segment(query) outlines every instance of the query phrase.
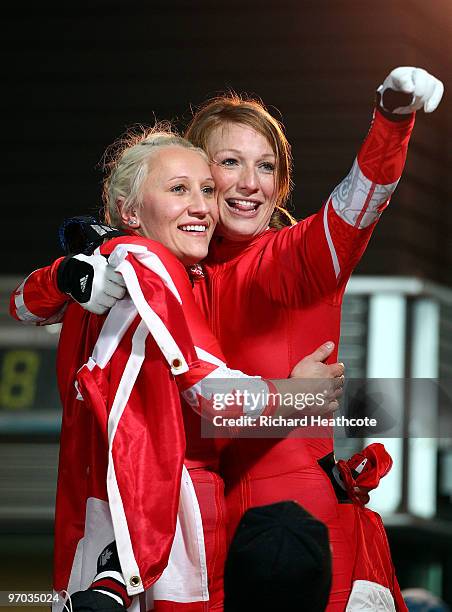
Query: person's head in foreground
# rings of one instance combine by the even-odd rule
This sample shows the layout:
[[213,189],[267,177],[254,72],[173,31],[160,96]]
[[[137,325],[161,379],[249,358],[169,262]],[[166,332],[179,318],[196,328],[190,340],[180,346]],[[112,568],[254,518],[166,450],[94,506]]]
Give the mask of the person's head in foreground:
[[315,518],[295,502],[289,501],[250,509],[243,516],[232,541],[225,567],[225,612],[276,610],[308,610],[312,612],[320,612],[324,610],[328,601],[331,585],[331,555],[327,527]]
[[205,153],[182,138],[170,132],[156,128],[135,136],[126,137],[116,145],[116,150],[107,166],[109,172],[104,184],[103,194],[106,221],[116,228],[125,228],[145,237],[163,243],[185,266],[197,263],[207,255],[209,243],[218,219],[218,211],[215,194],[215,185]]
[[285,210],[290,193],[292,164],[291,149],[284,133],[282,124],[271,115],[260,101],[243,98],[235,94],[218,97],[208,102],[197,111],[184,134],[194,145],[205,149],[211,161],[211,170],[216,183],[220,216],[217,234],[235,241],[247,240],[264,232],[269,225],[278,228],[295,222]]

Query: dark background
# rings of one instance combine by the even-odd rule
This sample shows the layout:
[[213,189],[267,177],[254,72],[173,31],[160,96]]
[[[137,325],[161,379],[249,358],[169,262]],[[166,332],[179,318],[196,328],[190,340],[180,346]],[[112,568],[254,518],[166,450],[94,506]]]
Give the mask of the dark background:
[[185,1],[96,1],[65,2],[57,8],[46,2],[12,8],[3,23],[4,90],[1,103],[6,161],[2,167],[3,206],[2,273],[22,275],[58,256],[57,227],[66,216],[99,210],[102,174],[98,164],[106,147],[130,125],[173,117],[181,127],[190,116],[190,107],[227,88],[260,96],[284,123],[293,146],[295,166],[293,206],[298,218],[314,212],[348,170],[370,123],[375,89],[394,66],[405,65],[424,67],[444,81],[447,90],[439,110],[430,116],[419,115],[405,175],[358,271],[364,273],[420,275],[450,285],[452,264],[451,149],[450,91],[452,83],[452,5],[450,0],[419,1],[415,0],[289,0],[250,2]]

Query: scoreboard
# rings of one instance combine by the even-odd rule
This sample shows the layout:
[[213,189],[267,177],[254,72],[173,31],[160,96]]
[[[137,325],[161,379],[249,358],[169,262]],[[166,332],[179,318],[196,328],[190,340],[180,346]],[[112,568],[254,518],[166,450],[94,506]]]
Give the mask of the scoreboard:
[[61,406],[57,387],[55,367],[56,348],[22,347],[7,346],[0,348],[0,434],[20,434],[59,433]]
[[7,315],[7,306],[10,293],[17,284],[17,279],[7,278],[0,279],[0,303],[2,307],[0,313],[0,437],[11,439],[11,436],[59,436],[61,421],[61,407],[56,378],[56,356],[60,325],[53,325],[40,327],[20,324]]
[[29,411],[33,412],[42,410],[46,408],[52,410],[58,409],[58,397],[55,384],[55,362],[56,350],[49,348],[26,348],[9,346],[0,349],[0,362],[1,366],[0,381],[0,407],[3,412],[23,413]]

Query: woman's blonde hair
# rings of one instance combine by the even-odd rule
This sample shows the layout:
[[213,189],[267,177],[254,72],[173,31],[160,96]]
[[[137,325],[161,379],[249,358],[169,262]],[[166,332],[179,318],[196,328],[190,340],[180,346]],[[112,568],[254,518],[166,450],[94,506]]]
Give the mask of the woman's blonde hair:
[[283,125],[272,116],[261,101],[231,92],[208,100],[194,115],[185,132],[184,136],[194,145],[203,149],[208,153],[208,139],[210,135],[216,128],[228,123],[232,123],[246,125],[265,137],[271,146],[276,158],[276,178],[277,190],[276,207],[270,222],[270,226],[278,228],[296,223],[296,221],[287,210],[287,205],[292,187],[292,162],[291,147],[285,135]]
[[[176,133],[169,122],[161,122],[150,128],[141,127],[130,130],[108,148],[104,156],[103,167],[107,174],[103,182],[103,191],[104,215],[106,223],[119,228],[123,226],[121,212],[126,213],[141,206],[143,197],[143,186],[150,169],[150,159],[161,147],[176,146],[196,151],[202,155],[208,163],[207,156],[204,151]],[[121,210],[117,205],[121,201]]]

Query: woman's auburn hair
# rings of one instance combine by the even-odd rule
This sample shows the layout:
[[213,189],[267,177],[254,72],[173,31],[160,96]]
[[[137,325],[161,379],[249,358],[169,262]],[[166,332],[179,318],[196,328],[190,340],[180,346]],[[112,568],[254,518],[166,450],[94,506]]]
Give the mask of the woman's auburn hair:
[[211,99],[206,102],[196,111],[187,128],[184,135],[192,144],[203,149],[209,154],[208,147],[208,139],[210,135],[216,128],[228,123],[246,125],[265,137],[274,152],[276,160],[276,173],[277,193],[276,206],[269,225],[278,229],[288,225],[292,225],[297,222],[287,210],[287,206],[292,187],[292,160],[291,147],[285,135],[282,123],[275,119],[260,100],[230,92]]

